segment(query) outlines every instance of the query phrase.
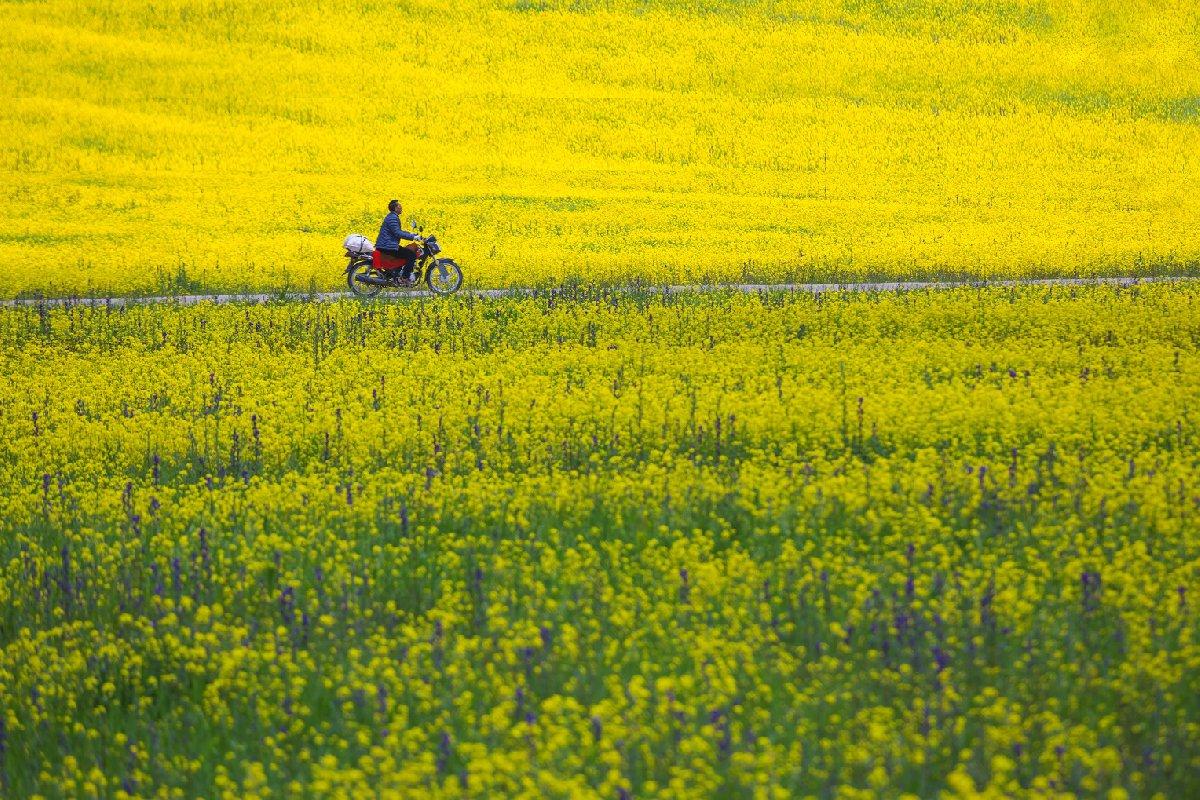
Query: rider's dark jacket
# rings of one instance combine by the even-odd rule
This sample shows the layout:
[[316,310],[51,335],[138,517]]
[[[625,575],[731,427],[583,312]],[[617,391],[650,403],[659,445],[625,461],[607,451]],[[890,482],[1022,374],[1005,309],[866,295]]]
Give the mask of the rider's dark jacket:
[[419,237],[415,234],[403,231],[399,217],[395,212],[389,212],[383,221],[375,245],[376,249],[387,250],[394,250],[400,248],[400,240],[414,241]]

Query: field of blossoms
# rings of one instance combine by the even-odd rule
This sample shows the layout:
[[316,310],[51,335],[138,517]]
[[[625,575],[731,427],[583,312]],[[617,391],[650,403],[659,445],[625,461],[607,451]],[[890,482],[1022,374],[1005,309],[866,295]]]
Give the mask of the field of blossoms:
[[997,289],[867,295],[615,293],[585,289],[505,299],[242,306],[17,308],[0,311],[0,796],[10,797],[838,797],[1193,797],[1200,793],[1200,286],[1185,283],[1128,289]]
[[1200,4],[1185,0],[324,0],[0,0],[0,297],[339,288],[339,243],[351,231],[374,237],[389,199],[395,196],[465,266],[468,284],[485,286],[865,279],[1200,273]]

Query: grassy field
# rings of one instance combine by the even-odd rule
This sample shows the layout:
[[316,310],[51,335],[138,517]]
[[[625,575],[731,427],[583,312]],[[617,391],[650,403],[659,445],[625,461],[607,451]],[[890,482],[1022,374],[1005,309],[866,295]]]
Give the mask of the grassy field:
[[197,0],[0,2],[0,198],[0,296],[335,288],[345,233],[375,234],[389,198],[396,197],[460,259],[473,285],[711,281],[1196,272],[1200,252],[1200,92],[1197,6],[1181,0],[814,0],[810,2],[304,2]]
[[0,795],[15,797],[519,796],[538,797],[1190,797],[1200,792],[1200,483],[1200,319],[1196,286],[991,290],[861,296],[588,295],[380,304],[24,309],[0,311]]

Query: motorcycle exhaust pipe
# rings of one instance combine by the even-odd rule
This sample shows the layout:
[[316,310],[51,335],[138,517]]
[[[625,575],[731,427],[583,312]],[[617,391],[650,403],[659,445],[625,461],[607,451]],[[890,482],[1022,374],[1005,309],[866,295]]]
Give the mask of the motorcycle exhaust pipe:
[[361,283],[382,286],[389,286],[393,283],[387,279],[378,277],[373,275],[356,275],[355,280]]

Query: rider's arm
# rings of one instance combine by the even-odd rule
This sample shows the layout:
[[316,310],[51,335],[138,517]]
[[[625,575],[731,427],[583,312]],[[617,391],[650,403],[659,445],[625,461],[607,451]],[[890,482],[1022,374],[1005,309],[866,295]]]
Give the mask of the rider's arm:
[[415,241],[421,238],[419,235],[407,233],[409,232],[403,228],[404,227],[397,218],[396,225],[396,235],[407,241]]

